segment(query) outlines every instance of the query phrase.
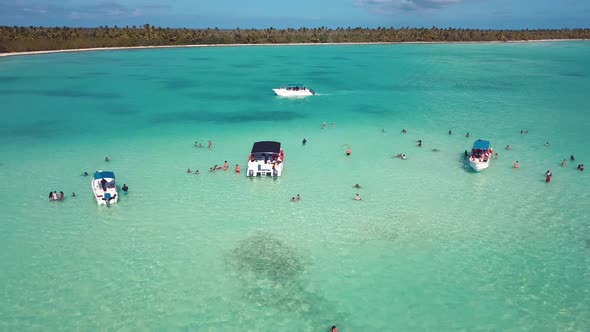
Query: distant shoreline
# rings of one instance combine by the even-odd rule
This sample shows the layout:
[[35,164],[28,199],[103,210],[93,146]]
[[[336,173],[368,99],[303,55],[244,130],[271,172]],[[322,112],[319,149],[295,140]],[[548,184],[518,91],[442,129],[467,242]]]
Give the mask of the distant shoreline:
[[590,39],[541,39],[537,40],[522,40],[500,41],[460,41],[452,42],[442,41],[422,42],[418,41],[402,42],[354,42],[332,43],[272,43],[250,44],[204,44],[172,45],[142,46],[116,47],[107,47],[91,48],[69,49],[51,50],[37,51],[0,53],[0,57],[35,55],[59,53],[80,52],[103,51],[130,50],[155,49],[178,48],[220,47],[236,47],[259,46],[323,46],[346,45],[385,45],[408,44],[499,44],[522,43],[556,42],[579,41],[587,41]]

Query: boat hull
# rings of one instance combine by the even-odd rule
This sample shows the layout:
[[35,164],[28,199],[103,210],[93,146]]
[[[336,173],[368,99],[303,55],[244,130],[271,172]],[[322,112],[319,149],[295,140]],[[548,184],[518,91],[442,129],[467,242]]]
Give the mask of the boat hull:
[[470,160],[470,166],[474,171],[479,172],[480,172],[488,168],[489,166],[489,159],[487,162],[483,162]]

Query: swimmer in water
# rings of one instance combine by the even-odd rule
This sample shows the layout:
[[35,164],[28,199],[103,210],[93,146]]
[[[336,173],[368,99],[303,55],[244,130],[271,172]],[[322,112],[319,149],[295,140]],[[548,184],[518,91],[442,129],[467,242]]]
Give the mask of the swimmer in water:
[[448,134],[451,135],[452,133],[451,129],[450,131],[449,129]]
[[212,149],[213,145],[213,144],[209,139],[208,144],[208,149]]
[[240,168],[238,164],[236,164],[235,167],[235,173],[240,173]]
[[290,201],[293,202],[295,202],[295,200],[296,202],[295,197],[292,197]]
[[518,169],[519,167],[519,163],[520,162],[516,161],[513,166],[515,168],[513,169]]
[[439,152],[440,150],[436,148],[433,148],[432,151],[435,152]]
[[404,129],[402,129],[402,133],[405,134],[408,132]]
[[508,144],[505,148],[505,150],[510,150],[511,148]]
[[361,187],[358,183],[354,185],[353,188],[361,188]]
[[76,196],[75,192],[72,192],[72,197],[76,197]]
[[561,166],[564,167],[566,166],[566,161],[565,157],[562,161]]
[[305,137],[302,141],[302,145],[304,145],[308,142],[307,141]]
[[297,194],[296,199],[297,201],[301,200],[300,194]]
[[360,201],[361,199],[360,195],[357,193],[354,199],[357,201]]
[[128,192],[128,188],[129,189],[127,185],[125,183],[122,188],[122,189],[124,192]]
[[109,162],[111,160],[107,157],[109,156],[105,157],[105,162]]
[[466,134],[467,139],[468,138],[470,137],[470,133],[468,131]]
[[191,173],[191,169],[189,167],[186,172],[189,173]]
[[549,142],[547,142],[546,141],[545,146],[549,146]]
[[223,170],[226,171],[227,171],[228,167],[229,169],[229,165],[227,161],[227,159],[224,163]]
[[83,174],[84,176],[88,176],[89,175],[88,172],[85,171]]
[[351,150],[349,146],[346,151],[346,155],[349,156],[351,155]]
[[209,172],[214,172],[214,169],[211,167]]
[[420,140],[422,139],[418,140],[418,147],[422,147],[422,140]]
[[338,332],[338,329],[334,324],[331,328],[330,332]]
[[199,173],[200,175],[199,170],[197,170],[193,173],[195,173],[195,175],[199,175]]
[[498,153],[495,153],[494,157],[497,161],[498,157]]
[[571,161],[574,161],[575,159],[574,155],[571,155],[570,158]]

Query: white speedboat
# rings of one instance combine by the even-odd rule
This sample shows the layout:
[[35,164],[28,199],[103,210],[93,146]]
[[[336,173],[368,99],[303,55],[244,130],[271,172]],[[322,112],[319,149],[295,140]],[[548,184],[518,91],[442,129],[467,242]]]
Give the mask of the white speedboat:
[[107,205],[119,202],[118,201],[118,194],[115,180],[115,176],[114,172],[110,171],[95,171],[91,184],[94,195],[96,200],[99,205]]
[[482,140],[478,140],[474,142],[471,155],[469,159],[470,166],[474,171],[479,172],[489,167],[490,159],[492,158],[493,150],[490,141]]
[[272,89],[278,96],[287,97],[300,97],[311,96],[315,94],[315,91],[308,88],[301,84],[289,84],[280,88]]
[[269,176],[276,177],[281,177],[284,164],[284,153],[280,142],[270,141],[261,141],[259,142],[255,142],[252,148],[248,161],[248,166],[246,174],[249,177],[257,177],[255,176],[265,177]]

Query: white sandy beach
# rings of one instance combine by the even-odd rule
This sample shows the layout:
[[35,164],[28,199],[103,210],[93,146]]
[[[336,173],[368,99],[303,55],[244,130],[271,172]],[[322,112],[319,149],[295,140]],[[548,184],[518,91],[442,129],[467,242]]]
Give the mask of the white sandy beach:
[[145,49],[172,48],[185,48],[208,47],[233,47],[256,46],[314,46],[337,45],[372,45],[417,44],[484,44],[507,43],[526,43],[549,42],[584,41],[588,39],[543,39],[537,40],[499,41],[482,41],[436,42],[372,42],[350,43],[273,43],[251,44],[207,44],[185,45],[171,45],[149,46],[114,47],[93,48],[73,49],[50,50],[38,51],[0,53],[0,57],[32,55],[58,53],[75,52],[104,51],[122,50]]

